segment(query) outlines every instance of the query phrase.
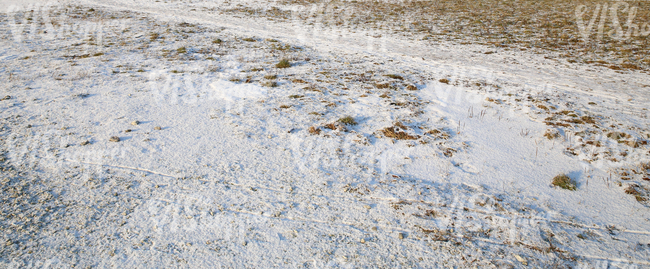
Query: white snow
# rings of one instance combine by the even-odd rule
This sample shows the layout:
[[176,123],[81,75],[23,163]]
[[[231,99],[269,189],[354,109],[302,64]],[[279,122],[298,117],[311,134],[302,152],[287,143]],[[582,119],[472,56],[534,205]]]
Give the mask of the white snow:
[[[13,6],[12,12],[0,14],[0,66],[2,83],[0,101],[2,163],[1,266],[6,267],[185,267],[194,268],[239,267],[428,267],[650,267],[650,214],[647,200],[640,202],[625,191],[632,184],[648,189],[647,169],[639,166],[650,161],[647,140],[649,136],[647,74],[640,71],[621,72],[584,65],[570,65],[526,51],[499,50],[491,55],[482,52],[495,49],[478,45],[430,44],[382,32],[352,32],[330,26],[309,25],[298,19],[287,22],[217,12],[229,6],[265,6],[257,1],[168,1],[84,0],[48,6]],[[576,192],[551,186],[552,177],[565,173],[577,182]],[[387,137],[388,126],[415,139],[402,140]],[[292,60],[291,68],[274,67],[283,57]],[[345,115],[354,118],[356,125],[337,123]],[[558,138],[545,138],[547,130],[558,131]],[[611,132],[622,132],[629,136],[615,139]],[[52,21],[54,33],[42,33]],[[45,12],[27,12],[35,7]],[[43,21],[42,29],[32,21]]]

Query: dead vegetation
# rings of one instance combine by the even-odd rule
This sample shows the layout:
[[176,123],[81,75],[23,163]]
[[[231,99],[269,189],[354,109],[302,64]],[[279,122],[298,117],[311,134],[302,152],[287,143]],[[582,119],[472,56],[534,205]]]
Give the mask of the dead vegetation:
[[631,184],[625,189],[625,193],[628,194],[633,195],[638,202],[644,202],[648,201],[648,190],[637,184]]
[[[627,2],[618,7],[618,22],[614,23],[609,13],[603,15],[603,3],[595,0],[565,1],[557,0],[504,2],[495,0],[463,1],[458,0],[424,1],[414,0],[381,2],[367,1],[287,0],[282,3],[303,5],[307,7],[316,6],[326,9],[335,7],[343,12],[336,12],[336,16],[323,12],[315,16],[308,12],[270,12],[277,9],[251,11],[250,8],[233,9],[229,12],[249,14],[259,14],[282,19],[298,19],[308,21],[318,20],[325,26],[329,25],[357,29],[394,29],[398,34],[434,42],[444,41],[462,44],[477,44],[486,45],[499,49],[510,49],[555,52],[558,56],[566,59],[568,63],[582,63],[600,66],[614,70],[647,70],[650,64],[648,40],[650,15],[650,1]],[[631,30],[626,21],[631,14],[635,25]],[[496,53],[489,50],[486,54]]]
[[560,133],[557,130],[553,129],[547,129],[543,136],[550,140],[556,139],[561,137]]
[[292,66],[292,65],[288,59],[283,59],[274,66],[277,68],[288,68]]
[[408,128],[400,122],[396,122],[394,126],[383,128],[385,129],[380,130],[383,135],[389,138],[393,138],[399,140],[415,140],[420,138],[420,136],[408,134],[406,131]]
[[560,174],[553,178],[552,185],[559,187],[563,189],[574,191],[577,190],[577,186],[575,182],[570,177],[565,174]]
[[446,140],[450,138],[451,136],[448,132],[443,129],[434,129],[426,132],[426,134],[428,134],[436,138],[437,139],[441,139]]
[[317,135],[321,133],[321,130],[319,128],[312,126],[310,128],[309,126],[308,132],[313,135]]
[[353,118],[350,116],[346,116],[339,119],[338,122],[348,125],[357,125],[357,123],[354,118]]

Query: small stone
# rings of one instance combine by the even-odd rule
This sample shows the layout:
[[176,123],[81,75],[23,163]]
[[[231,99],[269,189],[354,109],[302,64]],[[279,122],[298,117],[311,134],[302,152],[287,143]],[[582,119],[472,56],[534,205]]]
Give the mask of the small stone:
[[132,131],[131,129],[128,129],[124,131],[126,132],[124,133],[128,133]]
[[379,229],[375,226],[371,228],[372,231],[376,231]]
[[116,136],[111,136],[113,137],[110,137],[109,141],[112,142],[120,142],[120,138]]
[[365,239],[362,238],[360,241],[361,243],[365,243],[366,242]]
[[371,206],[369,205],[364,205],[364,208],[369,209],[371,209]]
[[25,127],[28,128],[32,128],[32,126],[33,125],[29,124]]
[[6,96],[0,100],[2,100],[2,101],[6,100],[10,100],[12,97],[8,95]]
[[398,237],[399,239],[403,239],[407,237],[408,236],[404,233],[398,233]]
[[140,122],[136,120],[136,121],[131,122],[131,126],[132,125],[136,126],[140,124]]
[[160,126],[156,126],[155,125],[154,130],[160,130],[163,128]]
[[273,136],[269,135],[268,138],[271,139],[272,137]]

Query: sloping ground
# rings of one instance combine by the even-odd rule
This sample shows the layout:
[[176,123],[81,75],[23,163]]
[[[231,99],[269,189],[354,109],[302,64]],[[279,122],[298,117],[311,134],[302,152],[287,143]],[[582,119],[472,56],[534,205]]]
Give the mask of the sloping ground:
[[[262,18],[237,18],[185,5],[104,1],[82,5],[54,6],[46,10],[3,14],[0,60],[5,97],[2,101],[2,227],[4,244],[0,256],[5,266],[106,267],[450,267],[492,266],[497,267],[556,267],[649,266],[650,240],[646,185],[648,159],[646,74],[566,64],[527,53],[492,49],[477,45],[427,45],[384,34],[376,38],[366,32],[351,33],[335,27],[309,26],[299,21],[274,23]],[[577,184],[576,192],[550,186],[553,176],[566,172]],[[290,67],[278,65],[285,58]]]

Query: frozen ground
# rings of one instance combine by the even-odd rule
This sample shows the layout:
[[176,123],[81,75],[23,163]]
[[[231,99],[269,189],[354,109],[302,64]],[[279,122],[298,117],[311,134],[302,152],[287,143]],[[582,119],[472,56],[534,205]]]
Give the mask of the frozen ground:
[[[343,267],[515,267],[644,268],[650,266],[649,153],[648,82],[646,71],[624,71],[564,62],[555,55],[466,44],[432,43],[374,29],[353,31],[298,19],[280,22],[261,16],[243,16],[226,12],[234,5],[264,7],[260,2],[232,1],[227,5],[172,1],[90,0],[49,5],[10,6],[0,19],[1,134],[2,164],[0,267],[237,267]],[[564,172],[577,183],[575,192],[551,186],[552,178]],[[290,68],[275,67],[283,59],[289,60]]]

